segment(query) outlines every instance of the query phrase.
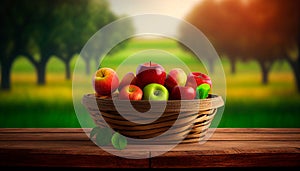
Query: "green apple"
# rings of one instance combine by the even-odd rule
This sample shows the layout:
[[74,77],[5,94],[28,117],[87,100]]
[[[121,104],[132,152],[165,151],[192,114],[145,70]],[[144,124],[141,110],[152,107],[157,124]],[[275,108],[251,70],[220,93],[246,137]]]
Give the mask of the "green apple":
[[201,85],[197,86],[196,91],[196,97],[199,99],[204,99],[208,97],[208,94],[210,90],[210,85],[206,83],[202,83],[204,84],[199,84]]
[[143,88],[143,100],[168,100],[169,96],[169,92],[168,92],[167,88],[160,84],[156,83],[151,83],[147,85]]

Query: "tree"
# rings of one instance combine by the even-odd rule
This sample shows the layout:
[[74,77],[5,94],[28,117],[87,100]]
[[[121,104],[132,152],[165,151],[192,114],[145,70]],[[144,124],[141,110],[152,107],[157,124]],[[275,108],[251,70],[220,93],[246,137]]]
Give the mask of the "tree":
[[[100,32],[98,32],[92,36],[90,40],[87,43],[81,52],[81,56],[84,60],[88,66],[89,66],[91,59],[95,60],[96,68],[97,68],[101,67],[99,66],[101,62],[99,59],[105,55],[109,56],[113,54],[126,47],[127,44],[134,32],[133,23],[131,19],[129,18],[125,18],[127,19],[122,19],[117,22],[115,22],[107,27],[103,28]],[[90,70],[86,70],[86,74],[90,74]]]
[[60,3],[62,1],[56,0],[51,1],[43,0],[38,1],[26,0],[14,0],[12,1],[2,1],[1,10],[1,20],[4,26],[5,27],[1,27],[1,37],[4,41],[1,44],[1,70],[2,78],[1,85],[2,89],[10,89],[10,77],[11,67],[15,59],[21,55],[27,58],[35,67],[37,71],[38,84],[45,84],[45,70],[47,62],[57,47],[53,40],[55,39],[55,26],[58,24],[53,12]]
[[91,34],[91,31],[85,31],[89,28],[89,24],[86,24],[90,21],[89,18],[89,5],[90,1],[82,0],[76,1],[75,5],[73,0],[64,0],[56,10],[55,13],[56,18],[60,21],[57,22],[61,24],[59,24],[56,29],[56,37],[54,42],[57,46],[56,52],[53,52],[55,56],[62,60],[65,66],[66,79],[70,79],[71,75],[70,62],[74,55],[79,53],[84,44],[87,40]]
[[15,0],[4,0],[0,2],[0,20],[2,24],[0,28],[0,37],[1,39],[0,48],[1,77],[1,89],[9,90],[11,86],[11,81],[10,77],[11,69],[13,63],[18,56],[26,54],[27,46],[30,40],[30,29],[28,28],[28,24],[32,18],[33,18],[34,14],[29,12],[34,10],[34,6],[31,5],[31,0],[30,2],[26,0],[21,1]]
[[[96,0],[90,2],[88,17],[89,18],[85,32],[88,36],[87,36],[85,41],[83,42],[85,43],[100,29],[111,22],[118,19],[118,18],[110,9],[110,7],[108,1],[104,0],[105,1],[94,1]],[[99,58],[102,54],[94,53],[93,49],[97,49],[106,44],[105,40],[101,41],[103,42],[98,41],[94,42],[93,46],[86,48],[85,51],[86,54],[81,56],[84,60],[86,65],[86,74],[89,74],[91,69],[91,65],[90,64],[93,59]]]
[[10,75],[11,67],[15,59],[21,55],[27,58],[35,67],[37,75],[37,84],[44,85],[46,81],[46,66],[49,60],[52,56],[56,56],[64,62],[66,70],[66,78],[70,79],[71,75],[70,66],[70,62],[73,56],[79,53],[85,42],[100,28],[118,18],[110,11],[108,2],[105,0],[100,1],[92,0],[78,0],[75,4],[73,0],[23,0],[5,0],[1,2],[0,13],[2,14],[0,19],[3,24],[0,28],[1,48],[1,56],[0,60],[1,66],[1,85],[2,89],[10,89]]
[[[99,1],[92,0],[88,1],[83,0],[76,3],[77,4],[71,5],[74,1],[70,0],[65,2],[60,8],[60,13],[58,14],[61,18],[63,22],[60,26],[60,33],[63,33],[59,37],[60,44],[58,49],[59,53],[56,55],[65,63],[66,69],[66,78],[70,80],[70,61],[74,55],[79,53],[91,36],[104,26],[117,19],[118,17],[110,10],[108,1],[105,0]],[[82,57],[86,64],[86,73],[90,73],[90,60],[94,58],[94,57],[83,55]],[[97,46],[103,43],[97,42]]]
[[[134,32],[133,22],[130,18],[122,19],[123,17],[125,18],[127,16],[116,16],[108,10],[109,8],[109,4],[102,1],[101,5],[97,6],[93,5],[93,8],[91,8],[91,15],[92,17],[90,21],[94,26],[92,31],[97,34],[93,35],[92,39],[89,40],[88,44],[81,53],[83,58],[87,65],[86,70],[86,74],[90,74],[90,64],[91,60],[95,61],[96,68],[99,68],[99,62],[100,64],[99,58],[106,54],[110,55],[119,51],[120,50],[125,48],[128,42],[127,40],[120,42],[116,42],[124,39],[122,38],[130,37]],[[103,32],[96,33],[101,27],[101,29],[105,26],[109,24],[113,21],[117,21],[115,20],[120,19],[118,22],[115,22],[111,25],[109,25],[109,29],[100,30]],[[114,49],[107,49],[111,47]]]
[[[97,55],[93,55],[95,61],[96,67],[97,68],[101,67],[99,66],[101,62],[100,60],[99,62],[99,57],[103,57],[101,56],[106,55],[110,56],[118,52],[122,49],[124,49],[130,40],[131,35],[133,35],[134,31],[133,23],[132,19],[128,18],[125,19],[120,21],[110,26],[109,32],[106,33],[108,34],[102,34],[97,37],[97,40],[101,40],[101,42],[97,41],[98,43],[98,47],[99,45],[101,46],[97,48],[98,50],[96,54]],[[107,49],[111,47],[114,47],[111,49]],[[127,38],[124,40],[122,39]]]
[[0,40],[1,38],[0,45],[0,53],[1,73],[1,89],[9,89],[10,87],[10,77],[9,77],[11,69],[12,62],[13,62],[15,57],[11,57],[10,52],[11,51],[10,44],[10,36],[11,38],[13,34],[10,32],[9,32],[11,29],[11,25],[9,22],[7,17],[5,17],[7,13],[9,13],[8,9],[6,8],[12,6],[11,1],[1,1],[0,10],[0,19],[1,23],[6,23],[1,27],[0,28]]
[[190,22],[203,31],[211,40],[219,53],[224,54],[229,57],[232,65],[232,71],[234,72],[235,61],[238,59],[248,60],[253,59],[259,62],[262,72],[262,81],[265,85],[268,81],[268,74],[273,63],[278,59],[286,59],[290,64],[294,72],[298,89],[300,92],[299,63],[299,53],[294,58],[286,52],[291,51],[295,52],[299,51],[299,13],[298,11],[299,1],[295,0],[284,1],[278,0],[253,0],[249,1],[241,0],[226,0],[220,1],[206,0],[197,5],[185,19]]
[[300,13],[299,11],[300,1],[296,0],[280,1],[282,0],[257,0],[253,2],[252,9],[264,9],[268,11],[267,13],[261,10],[261,14],[267,18],[260,23],[263,28],[261,32],[262,37],[264,36],[268,40],[261,40],[261,44],[267,41],[267,46],[270,47],[265,49],[271,51],[271,55],[275,56],[280,59],[286,60],[290,65],[294,74],[297,89],[300,94],[300,52],[299,54],[300,46],[300,29],[299,25],[300,19]]
[[[248,29],[241,24],[247,16],[245,8],[242,3],[237,3],[237,0],[229,0],[219,1],[209,0],[205,0],[200,3],[194,7],[192,11],[186,16],[186,20],[201,30],[208,38],[212,43],[216,49],[220,56],[228,56],[231,63],[231,72],[234,73],[236,72],[236,62],[239,57],[242,58],[245,50],[245,38],[236,35],[241,35],[245,33]],[[184,30],[181,30],[181,35],[185,36],[189,33]]]
[[[245,37],[247,42],[246,47],[247,51],[246,54],[249,54],[249,58],[257,60],[259,62],[262,72],[262,82],[267,85],[268,79],[268,74],[270,70],[272,65],[276,60],[281,59],[285,59],[284,54],[286,54],[288,49],[295,47],[295,39],[299,33],[296,32],[298,25],[299,21],[299,17],[298,10],[295,6],[299,5],[299,1],[291,0],[287,1],[269,0],[253,0],[246,4],[247,18],[243,23],[248,29],[244,35],[240,35],[240,37]],[[294,72],[295,77],[298,74]]]
[[57,8],[65,1],[54,0],[50,1],[46,0],[38,0],[30,5],[34,6],[34,10],[28,11],[34,14],[30,21],[27,23],[27,27],[31,30],[31,42],[29,43],[29,47],[25,56],[34,66],[36,70],[37,76],[37,85],[44,85],[46,82],[46,66],[49,60],[56,52],[58,48],[58,40],[61,33],[59,32],[60,20],[56,13],[57,13]]

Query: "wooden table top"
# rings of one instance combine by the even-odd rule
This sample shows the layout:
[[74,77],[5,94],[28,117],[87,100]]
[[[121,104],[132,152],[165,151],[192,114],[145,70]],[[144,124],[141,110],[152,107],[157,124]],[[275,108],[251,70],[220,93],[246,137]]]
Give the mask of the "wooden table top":
[[113,155],[100,148],[92,142],[82,129],[78,128],[2,128],[0,131],[0,167],[49,167],[80,168],[133,168],[131,167],[146,168],[214,168],[243,167],[300,167],[300,128],[218,128],[207,142],[203,144],[181,144],[169,151],[160,155],[154,155],[161,152],[163,147],[156,145],[152,151],[145,150],[141,145],[128,145],[132,147],[127,152],[132,154],[147,156],[141,159],[130,159]]

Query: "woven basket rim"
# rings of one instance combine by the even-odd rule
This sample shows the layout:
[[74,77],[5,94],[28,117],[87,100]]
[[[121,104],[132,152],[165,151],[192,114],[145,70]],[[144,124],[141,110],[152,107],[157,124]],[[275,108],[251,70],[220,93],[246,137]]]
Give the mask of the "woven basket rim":
[[[168,106],[175,106],[173,107],[180,106],[186,106],[187,109],[190,106],[196,107],[200,110],[206,110],[214,108],[218,108],[224,106],[224,102],[221,96],[214,94],[209,94],[208,98],[204,99],[183,100],[168,100],[166,101]],[[84,95],[82,99],[82,104],[86,105],[91,101],[97,101],[97,103],[109,104],[113,105],[114,103],[115,102],[120,104],[124,103],[124,104],[129,102],[127,101],[130,101],[131,104],[135,106],[144,106],[149,105],[149,101],[147,100],[122,100],[118,99],[118,93],[114,93],[112,98],[110,97],[101,97],[97,96],[93,93],[84,94]],[[151,101],[151,104],[156,105],[160,105],[162,101]]]
[[[88,93],[83,95],[83,98],[94,98],[98,100],[111,101],[113,100],[118,101],[129,101],[139,103],[147,102],[150,100],[123,100],[116,98],[118,97],[118,93],[114,93],[112,97],[104,96],[98,96],[94,93]],[[218,95],[214,94],[208,94],[208,98],[204,99],[200,99],[184,100],[167,100],[167,102],[175,103],[180,102],[190,102],[205,101],[209,100],[216,99],[223,101],[222,97]],[[159,103],[165,100],[152,100],[152,102],[156,102]]]

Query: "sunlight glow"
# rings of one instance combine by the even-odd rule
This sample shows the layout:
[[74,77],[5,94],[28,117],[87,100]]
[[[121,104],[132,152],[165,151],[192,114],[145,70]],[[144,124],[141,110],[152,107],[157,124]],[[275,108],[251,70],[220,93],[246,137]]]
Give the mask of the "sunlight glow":
[[116,13],[118,15],[135,15],[151,13],[167,15],[179,18],[183,18],[192,8],[195,5],[202,1],[203,0],[184,0],[186,1],[178,0],[162,0],[164,1],[158,0],[109,0],[112,11]]
[[[177,18],[182,19],[191,11],[194,6],[204,0],[184,0],[186,1],[178,0],[125,0],[111,0],[109,1],[111,9],[115,14],[116,14],[120,16],[132,16],[146,14],[158,14],[165,15]],[[144,30],[141,28],[145,27],[145,21],[141,22],[142,21],[133,21],[136,28],[136,30]]]

